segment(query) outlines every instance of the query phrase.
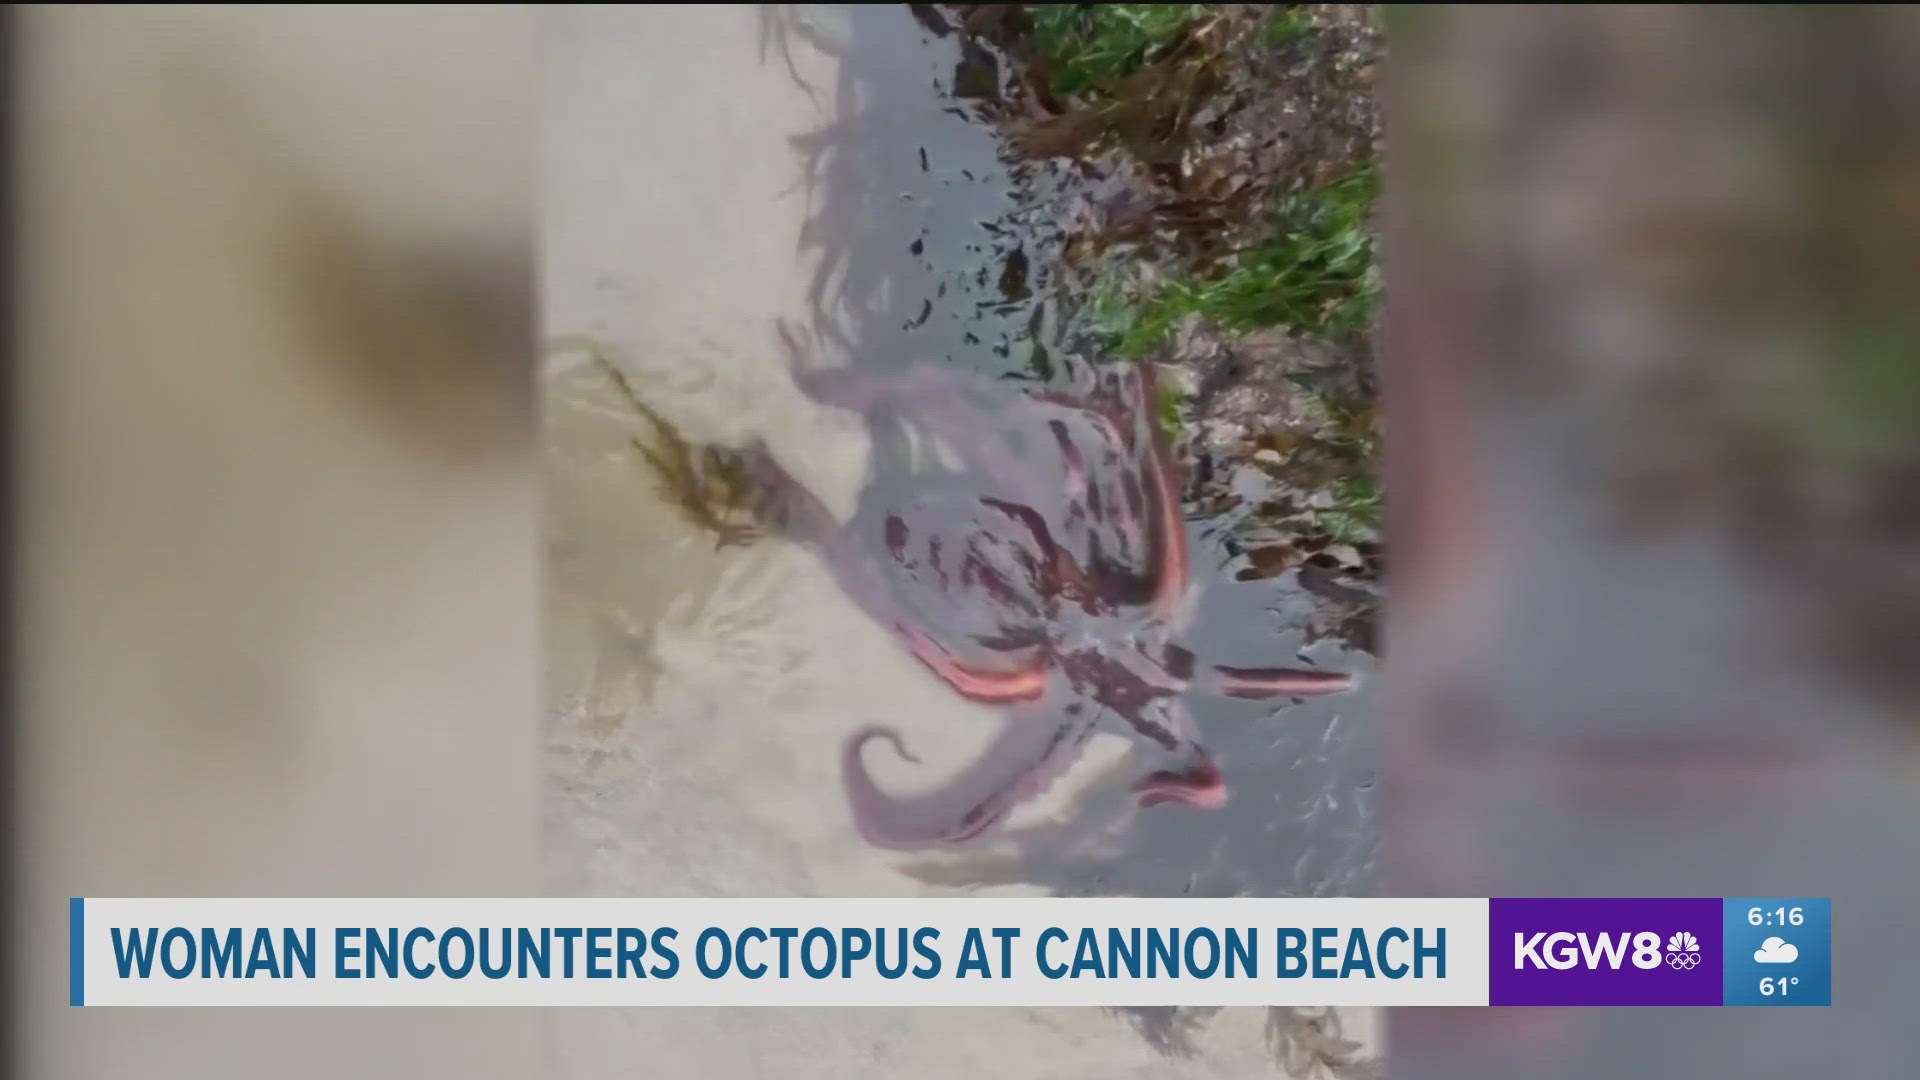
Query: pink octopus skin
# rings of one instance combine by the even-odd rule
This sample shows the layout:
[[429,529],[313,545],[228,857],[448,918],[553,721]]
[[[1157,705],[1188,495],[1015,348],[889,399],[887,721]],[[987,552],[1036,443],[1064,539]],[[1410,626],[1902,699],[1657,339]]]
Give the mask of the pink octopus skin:
[[[816,400],[860,411],[902,407],[963,458],[963,474],[927,478],[890,505],[863,498],[863,511],[845,525],[761,448],[756,461],[771,500],[767,511],[790,535],[815,549],[844,592],[924,666],[964,699],[1007,708],[1010,715],[989,747],[946,783],[918,797],[888,794],[874,782],[862,754],[874,741],[917,763],[898,731],[880,725],[861,728],[842,744],[843,780],[855,827],[875,847],[913,850],[972,841],[1004,821],[1015,807],[1039,795],[1071,765],[1105,716],[1117,717],[1130,735],[1174,758],[1174,767],[1153,771],[1133,786],[1142,807],[1172,802],[1205,809],[1224,806],[1229,792],[1179,697],[1190,690],[1237,698],[1319,695],[1348,690],[1349,677],[1336,672],[1198,664],[1175,640],[1190,593],[1185,521],[1165,442],[1152,418],[1153,380],[1146,364],[1079,379],[1080,386],[991,404],[990,389],[950,368],[922,361],[883,378],[805,367],[799,338],[783,328],[799,387]],[[933,623],[952,618],[981,620],[971,632],[945,632]],[[1024,427],[1024,459],[999,433]]]

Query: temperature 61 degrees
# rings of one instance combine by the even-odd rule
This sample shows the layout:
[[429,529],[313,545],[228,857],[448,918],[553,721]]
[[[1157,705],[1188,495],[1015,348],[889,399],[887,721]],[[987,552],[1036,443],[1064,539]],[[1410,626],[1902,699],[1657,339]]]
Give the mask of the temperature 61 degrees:
[[1764,977],[1759,982],[1759,992],[1764,996],[1786,996],[1789,992],[1789,988],[1799,984],[1800,978],[1793,976],[1783,976],[1781,977]]

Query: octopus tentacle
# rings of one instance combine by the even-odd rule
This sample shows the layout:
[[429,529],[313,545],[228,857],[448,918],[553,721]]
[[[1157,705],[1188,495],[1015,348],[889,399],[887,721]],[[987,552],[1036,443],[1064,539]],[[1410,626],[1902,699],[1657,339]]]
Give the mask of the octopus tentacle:
[[[1103,555],[1098,537],[1087,541],[1090,568],[1097,572],[1101,604],[1144,605],[1161,618],[1174,618],[1188,591],[1185,525],[1177,485],[1172,481],[1170,460],[1151,412],[1152,377],[1145,365],[1133,365],[1125,372],[1102,379],[1099,387],[1082,401],[1057,392],[1037,392],[1033,398],[1051,412],[1070,412],[1093,436],[1092,456],[1075,442],[1065,421],[1056,416],[1048,421],[1067,470],[1068,526],[1078,520],[1109,525],[1115,530],[1117,560]],[[1088,466],[1097,460],[1112,477],[1103,482],[1092,475]],[[1144,485],[1134,474],[1145,473]]]
[[1152,417],[1150,407],[1153,397],[1153,379],[1145,364],[1135,367],[1136,392],[1141,403],[1140,414],[1149,430],[1147,437],[1147,471],[1152,540],[1154,589],[1149,608],[1162,618],[1174,618],[1187,595],[1189,563],[1183,506],[1177,486],[1173,483],[1171,457],[1164,435]]
[[1062,559],[1066,556],[1054,540],[1043,516],[1031,507],[993,498],[981,498],[982,504],[1001,513],[1026,528],[1039,550],[1033,565],[1033,579],[1029,582],[1042,598],[1050,598],[1059,595],[1066,582],[1062,575]]
[[903,759],[917,762],[896,730],[881,726],[865,727],[847,738],[842,751],[843,780],[857,830],[871,845],[897,850],[917,850],[971,840],[1003,820],[1016,806],[1042,793],[1077,757],[1091,730],[1091,720],[1063,715],[1056,723],[1029,716],[1010,718],[992,744],[966,770],[936,790],[917,796],[894,796],[883,791],[874,783],[862,757],[865,746],[876,740],[889,742]]
[[1167,802],[1178,802],[1201,809],[1218,809],[1227,802],[1228,792],[1223,777],[1209,755],[1199,744],[1192,715],[1179,698],[1166,697],[1156,699],[1127,718],[1139,733],[1184,755],[1187,761],[1185,769],[1155,771],[1137,781],[1132,788],[1140,806],[1148,807]]
[[1219,769],[1203,756],[1200,762],[1183,771],[1175,770],[1156,771],[1136,782],[1133,787],[1139,806],[1149,807],[1168,802],[1177,802],[1203,809],[1219,809],[1228,801],[1228,792]]
[[1011,704],[1034,700],[1041,696],[1046,686],[1047,664],[1043,655],[1035,655],[1026,664],[1006,669],[993,669],[965,664],[955,658],[928,635],[908,623],[900,622],[893,626],[895,633],[903,639],[915,657],[961,696],[983,704]]
[[1211,677],[1202,684],[1205,689],[1230,697],[1250,699],[1261,699],[1279,696],[1304,696],[1340,693],[1351,687],[1351,677],[1345,673],[1266,667],[1249,668],[1214,665],[1211,669]]
[[1066,493],[1070,499],[1079,498],[1086,488],[1087,476],[1085,458],[1072,441],[1066,424],[1058,419],[1048,420],[1048,428],[1054,437],[1066,470]]
[[1045,654],[1036,654],[1006,669],[977,666],[960,661],[918,627],[893,599],[891,589],[862,552],[849,540],[843,527],[822,502],[763,451],[757,463],[777,505],[774,509],[786,530],[816,548],[841,590],[869,616],[901,640],[912,654],[962,696],[984,703],[1003,704],[1033,700],[1044,692],[1047,667]]

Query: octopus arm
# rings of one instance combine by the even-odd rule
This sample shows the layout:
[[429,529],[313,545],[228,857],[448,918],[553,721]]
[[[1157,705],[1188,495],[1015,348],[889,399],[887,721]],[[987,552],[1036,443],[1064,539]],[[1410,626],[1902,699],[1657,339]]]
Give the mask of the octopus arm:
[[1215,665],[1204,688],[1229,697],[1259,699],[1281,696],[1306,696],[1339,693],[1351,688],[1351,677],[1345,673],[1279,668],[1255,668],[1220,666]]
[[[1119,554],[1131,565],[1135,551],[1143,554],[1138,572],[1111,563],[1098,590],[1114,604],[1146,604],[1161,618],[1177,619],[1188,591],[1189,566],[1183,509],[1178,486],[1174,481],[1171,455],[1153,414],[1154,380],[1147,364],[1135,364],[1113,378],[1112,389],[1077,404],[1059,395],[1041,395],[1050,408],[1073,411],[1093,437],[1101,459],[1120,479],[1103,482],[1086,471],[1092,459],[1072,442],[1061,419],[1049,421],[1067,464],[1071,502],[1069,525],[1082,513],[1089,522],[1110,523],[1117,529]],[[1142,474],[1142,482],[1128,483],[1135,471]]]
[[1174,482],[1171,454],[1165,438],[1152,414],[1151,405],[1154,399],[1153,378],[1143,363],[1135,368],[1136,396],[1141,404],[1138,414],[1145,426],[1147,497],[1151,519],[1154,591],[1151,602],[1152,611],[1164,618],[1176,617],[1188,591],[1189,563],[1183,506],[1178,488]]
[[917,659],[965,697],[982,703],[1003,704],[1032,700],[1045,691],[1046,665],[1040,657],[996,667],[963,662],[917,627],[915,620],[897,603],[889,586],[823,503],[764,452],[759,466],[775,497],[780,524],[797,539],[817,550],[841,590],[874,621],[890,630]]
[[922,850],[971,840],[1001,822],[1016,806],[1041,794],[1077,757],[1092,726],[1080,717],[1062,716],[1054,720],[1028,716],[1010,718],[992,744],[965,770],[931,792],[906,797],[881,791],[867,769],[862,753],[870,742],[887,741],[904,760],[917,762],[896,730],[879,726],[867,727],[849,736],[842,749],[843,780],[857,831],[871,844],[893,850]]
[[893,628],[918,660],[946,682],[957,693],[971,700],[986,704],[1010,704],[1034,700],[1045,691],[1047,664],[1045,658],[1030,651],[1026,662],[998,669],[960,662],[928,635],[907,623],[898,623]]
[[1165,770],[1152,773],[1133,784],[1133,791],[1139,806],[1150,807],[1166,803],[1177,803],[1207,810],[1219,809],[1227,803],[1229,794],[1218,768],[1209,760],[1202,760],[1186,770]]
[[1048,426],[1056,441],[1065,469],[1066,495],[1071,499],[1079,499],[1087,488],[1087,472],[1085,458],[1072,440],[1066,424],[1058,418],[1048,420]]

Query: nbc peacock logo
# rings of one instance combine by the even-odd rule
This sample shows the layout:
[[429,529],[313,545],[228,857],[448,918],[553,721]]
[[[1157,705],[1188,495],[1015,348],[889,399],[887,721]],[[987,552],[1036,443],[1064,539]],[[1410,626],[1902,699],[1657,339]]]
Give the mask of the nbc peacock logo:
[[1685,931],[1677,931],[1667,939],[1665,963],[1675,971],[1692,970],[1701,962],[1698,940],[1693,933]]

